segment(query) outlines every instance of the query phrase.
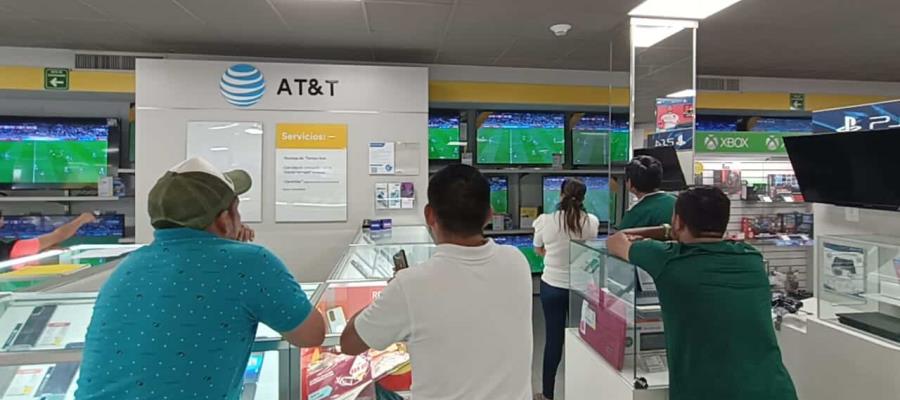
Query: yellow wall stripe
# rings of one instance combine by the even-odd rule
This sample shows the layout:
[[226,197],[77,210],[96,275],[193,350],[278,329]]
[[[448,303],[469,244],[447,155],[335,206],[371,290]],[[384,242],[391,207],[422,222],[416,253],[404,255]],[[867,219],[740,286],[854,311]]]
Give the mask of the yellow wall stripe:
[[[460,103],[562,106],[584,106],[588,107],[605,106],[627,107],[629,103],[629,88],[611,88],[600,86],[478,82],[458,81],[430,81],[430,102],[437,103]],[[722,92],[699,92],[697,109],[790,111],[790,93]],[[133,71],[113,71],[71,70],[70,91],[79,92],[130,93],[135,92],[135,76]],[[43,90],[43,67],[0,66],[0,90]],[[891,100],[886,96],[823,94],[806,94],[806,110],[824,109]]]
[[70,74],[71,81],[70,86],[70,91],[93,92],[120,93],[135,93],[135,74],[130,71],[101,71],[79,70],[72,70]]
[[43,90],[43,68],[10,66],[12,67],[0,67],[0,89],[15,90]]

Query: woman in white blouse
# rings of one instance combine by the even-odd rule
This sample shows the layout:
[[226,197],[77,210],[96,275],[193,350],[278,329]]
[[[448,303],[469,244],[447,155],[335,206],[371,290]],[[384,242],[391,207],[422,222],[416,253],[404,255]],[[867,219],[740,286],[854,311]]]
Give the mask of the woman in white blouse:
[[570,241],[575,240],[591,240],[597,237],[599,229],[599,221],[597,217],[587,212],[584,207],[585,196],[587,191],[586,185],[580,180],[575,178],[568,178],[562,183],[560,203],[557,210],[550,214],[543,214],[534,223],[535,232],[534,239],[534,246],[537,253],[544,256],[544,270],[541,281],[540,296],[544,314],[546,330],[546,340],[543,359],[543,392],[535,395],[535,400],[550,400],[554,398],[555,381],[563,350],[564,333],[569,303],[569,267]]

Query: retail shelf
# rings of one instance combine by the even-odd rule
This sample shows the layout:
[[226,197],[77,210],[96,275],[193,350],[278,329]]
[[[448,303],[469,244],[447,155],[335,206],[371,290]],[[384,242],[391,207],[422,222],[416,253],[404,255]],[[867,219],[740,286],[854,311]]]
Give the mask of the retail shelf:
[[108,201],[114,201],[119,200],[119,197],[113,196],[104,197],[96,196],[36,196],[32,197],[20,196],[15,196],[9,197],[0,197],[0,202],[85,202]]

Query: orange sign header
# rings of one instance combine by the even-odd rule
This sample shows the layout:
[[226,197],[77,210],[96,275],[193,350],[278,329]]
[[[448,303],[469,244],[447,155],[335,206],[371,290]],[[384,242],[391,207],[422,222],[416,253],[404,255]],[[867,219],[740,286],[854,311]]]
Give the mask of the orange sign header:
[[348,141],[348,128],[346,124],[308,124],[280,123],[276,125],[276,149],[346,149]]

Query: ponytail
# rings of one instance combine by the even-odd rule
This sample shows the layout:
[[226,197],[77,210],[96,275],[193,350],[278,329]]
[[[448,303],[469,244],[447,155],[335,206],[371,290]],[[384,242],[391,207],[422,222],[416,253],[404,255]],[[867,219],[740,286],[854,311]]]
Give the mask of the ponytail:
[[584,201],[586,193],[586,187],[583,182],[575,178],[568,178],[562,183],[561,194],[561,199],[558,208],[562,215],[561,222],[565,231],[571,236],[581,237],[583,234],[586,212],[584,206]]

